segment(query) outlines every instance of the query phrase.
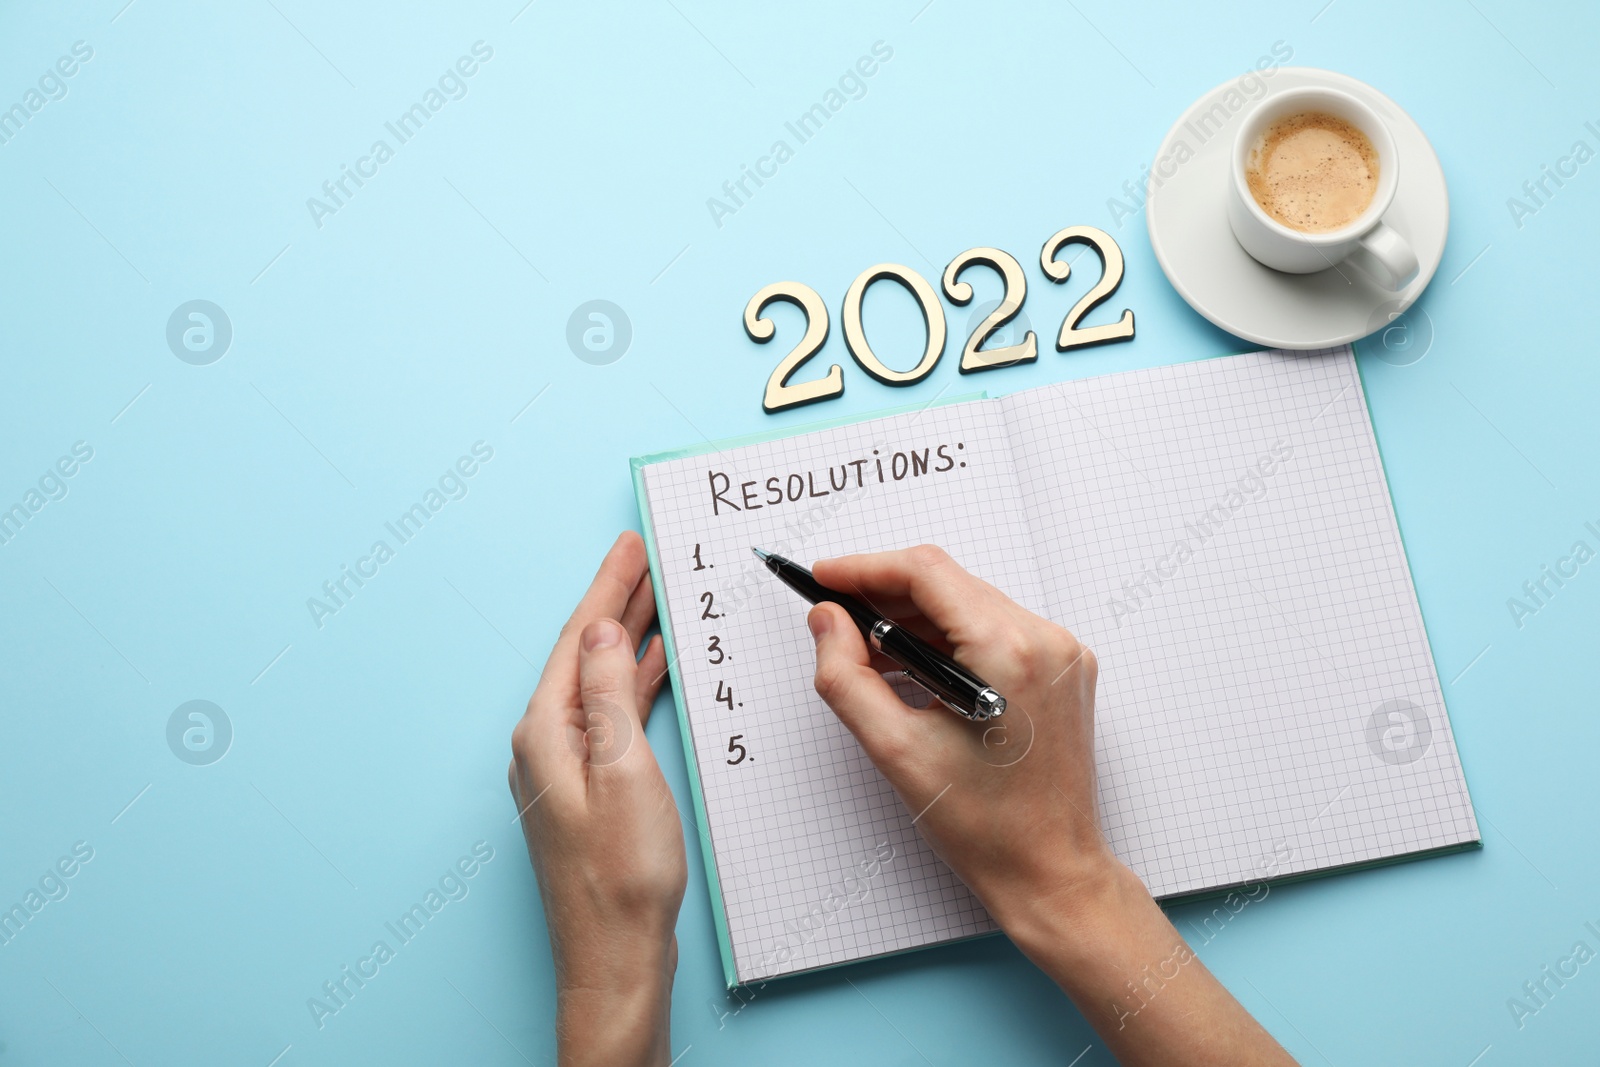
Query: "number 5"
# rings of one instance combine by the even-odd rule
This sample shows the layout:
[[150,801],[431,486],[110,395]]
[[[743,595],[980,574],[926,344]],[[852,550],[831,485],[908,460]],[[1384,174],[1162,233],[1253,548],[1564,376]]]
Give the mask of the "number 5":
[[725,761],[729,765],[736,765],[744,761],[747,755],[747,751],[746,747],[736,743],[745,735],[732,735],[729,740],[728,747],[728,752],[733,753],[738,752],[736,758],[731,758]]

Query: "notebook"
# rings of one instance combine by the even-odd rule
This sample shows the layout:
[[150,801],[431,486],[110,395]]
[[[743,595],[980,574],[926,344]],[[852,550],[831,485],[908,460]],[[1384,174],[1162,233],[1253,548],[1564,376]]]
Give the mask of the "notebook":
[[[820,557],[933,543],[1028,608],[1071,629],[1099,658],[1096,743],[1100,815],[1109,844],[1160,900],[1477,845],[1479,837],[1353,355],[1348,347],[1311,353],[1256,352],[1060,383],[1007,395],[927,406],[770,439],[751,439],[638,458],[632,462],[728,986],[733,987],[995,931],[981,904],[919,838],[910,813],[812,688],[814,657],[804,601],[761,568],[749,549],[756,545],[809,565]],[[910,682],[901,685],[908,704],[928,703]]]

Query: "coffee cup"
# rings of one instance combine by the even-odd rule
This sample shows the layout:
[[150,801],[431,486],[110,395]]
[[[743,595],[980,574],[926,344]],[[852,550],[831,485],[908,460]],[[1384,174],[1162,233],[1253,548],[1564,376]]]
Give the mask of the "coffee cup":
[[1377,113],[1350,94],[1331,88],[1303,87],[1267,96],[1241,122],[1232,150],[1227,211],[1232,231],[1242,247],[1261,264],[1286,273],[1307,274],[1330,269],[1347,260],[1387,290],[1401,290],[1418,274],[1418,259],[1408,240],[1383,219],[1395,198],[1400,164],[1393,135]]

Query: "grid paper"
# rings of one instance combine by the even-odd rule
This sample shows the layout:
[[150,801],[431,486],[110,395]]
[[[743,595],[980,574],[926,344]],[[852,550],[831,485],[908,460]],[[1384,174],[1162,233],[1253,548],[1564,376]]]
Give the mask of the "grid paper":
[[[1045,607],[1007,432],[994,401],[958,403],[642,468],[685,702],[738,980],[742,983],[993,931],[996,927],[976,899],[923,842],[903,804],[813,688],[815,650],[805,620],[809,605],[758,564],[752,545],[811,565],[817,558],[936,542],[963,565],[1038,612]],[[785,499],[751,511],[712,510],[711,473],[728,474],[727,499],[742,503],[741,483],[752,481],[757,503],[770,500],[766,479],[777,477]],[[909,455],[927,450],[928,468],[910,474]],[[895,452],[907,457],[905,478],[895,481]],[[802,477],[801,499],[789,500],[792,473]],[[733,708],[716,699],[732,689]]]
[[[1100,663],[1096,731],[1101,823],[1114,849],[1158,898],[1246,883],[1477,841],[1479,837],[1352,353],[1347,347],[1313,353],[1256,353],[1112,375],[1029,390],[1001,400],[1014,439],[1050,615],[1094,650]],[[1426,728],[1373,737],[1370,723],[1394,700]]]
[[[1311,354],[1262,353],[1103,376],[644,466],[642,470],[688,721],[738,981],[745,983],[993,931],[994,921],[918,837],[907,809],[811,687],[815,659],[803,601],[762,569],[748,549],[758,546],[800,560],[933,542],[1027,607],[1072,628],[1100,658],[1096,738],[1102,824],[1114,848],[1158,897],[1178,895],[1478,840],[1351,351]],[[1426,719],[1428,744],[1379,755],[1370,720],[1393,700]],[[1177,564],[1176,541],[1192,545]]]

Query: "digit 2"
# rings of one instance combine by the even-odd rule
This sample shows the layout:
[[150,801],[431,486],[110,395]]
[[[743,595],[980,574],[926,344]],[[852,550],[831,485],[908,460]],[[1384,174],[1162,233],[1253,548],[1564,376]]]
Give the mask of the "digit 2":
[[823,347],[829,332],[829,317],[826,304],[812,287],[799,282],[776,282],[762,288],[748,301],[744,314],[744,326],[749,337],[757,343],[766,344],[775,336],[776,326],[772,319],[761,317],[761,312],[773,301],[789,302],[800,308],[807,318],[807,328],[799,342],[777,365],[768,380],[763,399],[763,410],[770,413],[843,395],[844,386],[841,366],[834,364],[822,379],[788,385],[788,379]]
[[976,247],[963,252],[950,262],[943,275],[942,284],[946,296],[959,307],[972,301],[974,293],[971,284],[957,280],[960,274],[970,266],[978,265],[987,266],[999,274],[1004,284],[1003,300],[975,329],[963,348],[959,369],[961,374],[1033,361],[1037,356],[1037,339],[1034,331],[1029,330],[1021,343],[985,351],[980,348],[992,335],[1018,314],[1026,298],[1026,278],[1018,261],[1008,253],[993,247]]
[[1120,285],[1124,272],[1124,261],[1120,248],[1112,237],[1104,231],[1092,226],[1071,226],[1059,231],[1046,241],[1041,251],[1040,262],[1042,270],[1055,283],[1065,282],[1071,274],[1071,265],[1055,259],[1061,247],[1079,242],[1093,248],[1102,262],[1103,272],[1101,278],[1072,308],[1063,321],[1056,343],[1057,351],[1111,342],[1131,340],[1135,333],[1134,314],[1126,308],[1117,323],[1081,328],[1077,325],[1087,313],[1114,294]]
[[714,603],[714,597],[712,592],[707,591],[700,594],[699,601],[705,605],[700,619],[705,620],[714,620],[722,617],[721,613],[717,613],[712,610]]

